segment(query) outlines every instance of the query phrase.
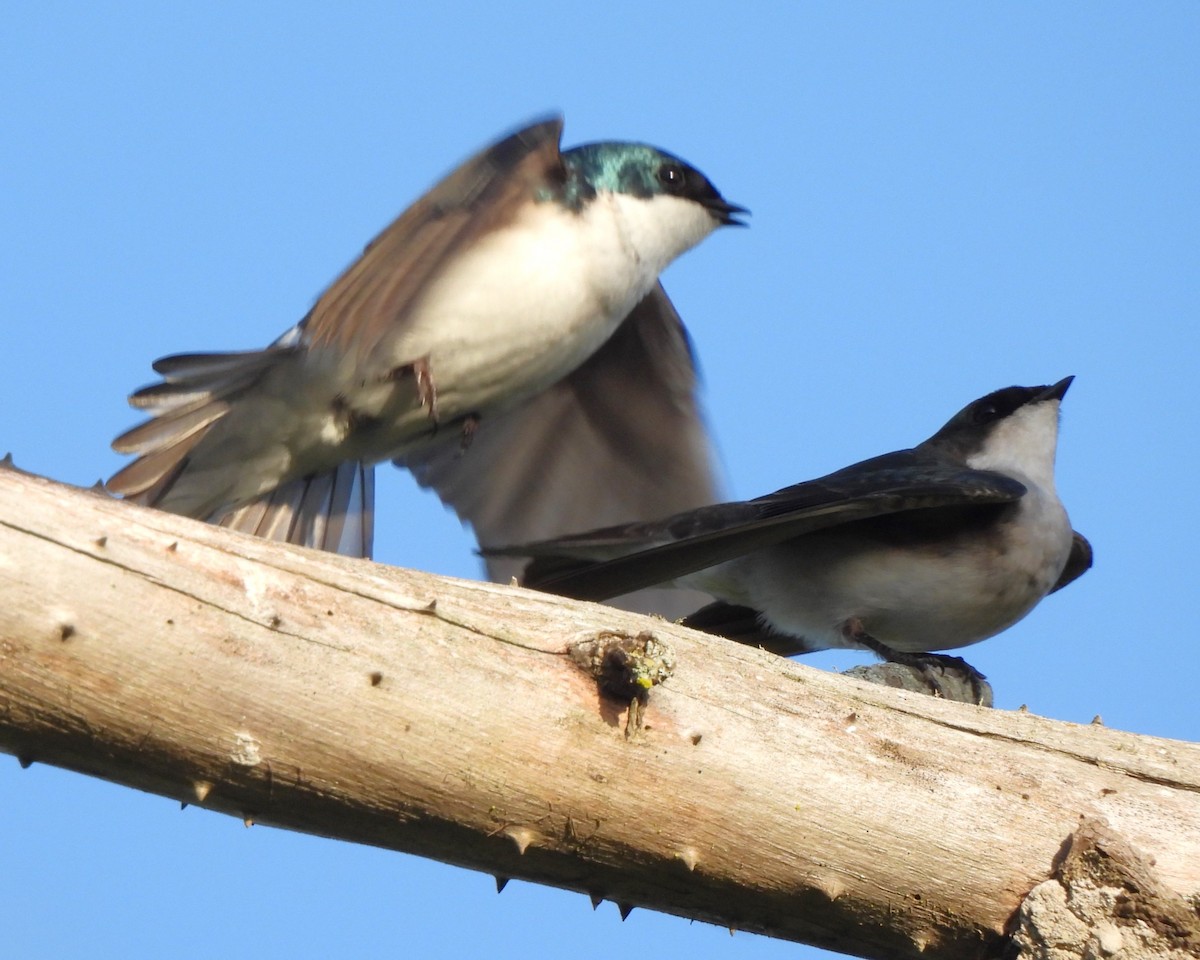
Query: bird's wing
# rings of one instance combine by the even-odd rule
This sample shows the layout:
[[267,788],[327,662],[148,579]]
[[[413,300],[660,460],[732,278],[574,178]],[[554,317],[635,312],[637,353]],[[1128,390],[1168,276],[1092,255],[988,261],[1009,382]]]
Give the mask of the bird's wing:
[[[765,547],[835,525],[912,510],[1011,502],[1025,494],[1024,484],[1002,474],[974,470],[906,450],[872,459],[819,479],[791,486],[753,501],[716,505],[682,513],[661,522],[631,525],[529,545],[503,548],[499,553],[538,558],[526,569],[526,585],[575,598],[597,600],[672,580]],[[572,563],[568,558],[605,556],[614,558]]]
[[464,245],[510,219],[513,207],[563,183],[565,175],[558,146],[563,121],[556,117],[537,122],[504,138],[460,166],[404,212],[364,249],[364,253],[327,289],[304,320],[265,350],[240,353],[183,354],[162,358],[154,364],[163,381],[137,391],[129,400],[133,406],[150,411],[153,418],[115,439],[114,449],[140,456],[109,480],[109,489],[137,500],[261,535],[365,555],[370,553],[372,467],[357,463],[344,464],[318,475],[296,478],[251,501],[230,508],[222,485],[210,477],[191,478],[191,490],[183,479],[190,452],[264,374],[303,346],[330,346],[356,355],[361,364],[386,336],[402,334],[410,306],[445,263]]
[[559,149],[562,120],[557,116],[534,124],[505,137],[461,165],[412,205],[368,244],[361,256],[322,294],[304,321],[306,341],[314,347],[332,346],[365,362],[384,339],[402,333],[411,307],[433,278],[454,254],[481,236],[512,220],[514,208],[547,190],[561,188],[566,176]]
[[[457,445],[399,461],[473,527],[481,547],[549,538],[605,525],[646,519],[713,503],[718,494],[709,440],[697,396],[697,373],[685,328],[661,285],[656,285],[604,345],[570,375],[514,410],[481,420],[466,450]],[[644,598],[625,604],[670,615],[693,609],[704,597]],[[519,572],[524,563],[510,557],[487,556],[489,576],[503,583]]]

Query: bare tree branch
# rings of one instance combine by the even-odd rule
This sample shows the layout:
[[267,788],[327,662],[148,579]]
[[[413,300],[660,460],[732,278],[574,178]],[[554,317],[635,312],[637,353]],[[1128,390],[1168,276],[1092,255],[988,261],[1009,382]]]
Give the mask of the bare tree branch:
[[[457,864],[869,957],[981,957],[1001,947],[1030,891],[1061,876],[1068,844],[1084,817],[1154,864],[1155,883],[1185,927],[1196,911],[1181,900],[1200,892],[1200,746],[961,705],[860,683],[649,618],[496,585],[458,581],[272,544],[11,471],[0,469],[0,749],[264,823],[421,854]],[[674,673],[646,696],[640,724],[629,722],[629,703],[604,694],[568,650],[582,642],[648,634],[669,648],[656,664]]]

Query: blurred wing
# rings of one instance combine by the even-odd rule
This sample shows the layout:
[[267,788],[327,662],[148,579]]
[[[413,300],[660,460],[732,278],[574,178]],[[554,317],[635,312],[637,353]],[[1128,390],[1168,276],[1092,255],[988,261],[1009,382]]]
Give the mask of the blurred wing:
[[314,347],[331,346],[366,360],[384,338],[402,331],[411,306],[450,257],[476,238],[510,221],[515,208],[548,189],[560,187],[566,180],[559,149],[562,120],[556,116],[519,130],[468,160],[413,204],[367,246],[362,255],[321,296],[305,320],[305,337]]
[[[439,449],[427,458],[399,461],[474,528],[480,546],[544,539],[594,527],[662,516],[711,503],[718,497],[711,448],[697,398],[697,374],[684,325],[659,284],[631,313],[606,344],[569,376],[515,410],[481,421],[467,449]],[[670,615],[694,609],[703,596],[672,597],[668,608],[659,599],[626,604]],[[525,562],[497,556],[487,557],[489,577],[502,582],[519,573]]]
[[[1027,489],[1017,481],[997,473],[973,470],[906,450],[876,458],[819,479],[789,487],[753,501],[718,505],[685,513],[655,524],[641,524],[521,547],[503,548],[506,554],[554,558],[547,564],[535,560],[527,569],[525,579],[527,586],[581,599],[596,600],[672,580],[771,545],[835,525],[913,510],[1017,501]],[[614,551],[624,538],[624,555],[598,562],[569,564],[561,558]]]
[[266,537],[369,557],[371,544],[373,473],[369,466],[347,462],[323,474],[297,478],[234,508],[227,507],[227,489],[250,464],[230,463],[226,476],[191,476],[186,470],[190,452],[270,368],[306,344],[356,352],[361,364],[385,337],[403,332],[410,306],[445,263],[465,244],[509,221],[516,206],[564,183],[565,173],[559,152],[562,118],[551,118],[514,133],[467,161],[401,214],[324,293],[304,320],[265,350],[240,353],[179,355],[160,359],[154,366],[165,380],[134,393],[131,404],[150,411],[154,418],[117,437],[113,448],[140,456],[109,480],[109,489],[134,499]]

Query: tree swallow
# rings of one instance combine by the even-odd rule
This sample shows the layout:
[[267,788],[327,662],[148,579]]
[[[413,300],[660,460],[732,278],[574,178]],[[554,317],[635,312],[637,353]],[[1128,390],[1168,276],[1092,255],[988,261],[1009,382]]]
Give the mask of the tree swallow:
[[108,480],[109,489],[137,502],[267,537],[366,557],[372,552],[373,464],[386,458],[410,469],[474,527],[481,544],[544,537],[607,523],[662,515],[680,501],[693,507],[716,500],[708,439],[696,402],[694,366],[686,334],[657,277],[671,261],[746,210],[727,201],[699,171],[666,152],[639,143],[601,142],[560,151],[561,117],[520,129],[464,163],[401,214],[324,293],[301,321],[262,351],[170,355],[153,364],[163,381],[134,392],[129,402],[153,417],[115,439],[114,450],[139,456]]
[[867,648],[890,660],[915,666],[958,659],[927,654],[980,642],[1019,621],[1045,596],[1077,578],[1092,565],[1091,546],[1072,526],[1055,490],[1054,470],[1060,403],[1073,377],[1052,386],[1002,388],[968,405],[928,440],[911,449],[889,453],[753,500],[700,507],[659,521],[626,525],[502,550],[504,554],[534,557],[525,574],[526,585],[577,598],[600,600],[653,584],[673,583],[705,591],[718,599],[683,622],[785,655],[831,648]]

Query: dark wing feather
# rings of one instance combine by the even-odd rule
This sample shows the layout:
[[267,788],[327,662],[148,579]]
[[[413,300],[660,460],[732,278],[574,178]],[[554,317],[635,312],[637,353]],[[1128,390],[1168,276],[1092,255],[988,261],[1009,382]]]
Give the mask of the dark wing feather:
[[560,563],[549,574],[539,571],[536,560],[526,571],[525,583],[530,586],[576,598],[598,600],[651,585],[663,583],[774,544],[835,525],[917,509],[1012,502],[1022,497],[1026,488],[1016,480],[997,473],[973,470],[908,451],[885,455],[813,481],[794,485],[753,501],[712,506],[672,517],[662,522],[521,547],[505,548],[504,553],[529,556],[573,556],[598,543],[618,544],[623,536],[627,542],[655,544],[606,561],[581,564],[573,569]]

